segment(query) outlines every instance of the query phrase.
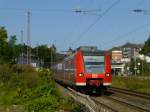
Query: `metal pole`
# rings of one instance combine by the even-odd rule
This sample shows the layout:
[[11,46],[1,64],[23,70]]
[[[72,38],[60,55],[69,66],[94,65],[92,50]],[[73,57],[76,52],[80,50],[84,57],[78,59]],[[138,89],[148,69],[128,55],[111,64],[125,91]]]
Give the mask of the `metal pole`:
[[31,46],[30,33],[30,14],[32,13],[28,12],[27,13],[27,64],[30,64],[31,62]]
[[23,63],[23,30],[21,30],[21,46],[22,44],[21,49],[21,61],[20,59],[22,65]]
[[136,63],[136,59],[135,48],[133,49],[134,51],[134,65],[135,77],[136,75],[136,68],[137,70]]
[[137,73],[136,74],[137,69],[136,62],[136,55],[135,51],[136,52],[134,47],[134,51],[135,59],[135,77]]
[[53,49],[51,45],[51,70],[52,68],[53,61],[53,57],[52,53]]
[[36,50],[36,56],[37,62],[36,63],[38,64],[36,65],[40,67],[39,55],[38,50],[39,44],[37,42],[37,44],[36,47],[37,45]]
[[143,59],[142,61],[142,65],[141,63],[142,69],[142,76],[143,74]]

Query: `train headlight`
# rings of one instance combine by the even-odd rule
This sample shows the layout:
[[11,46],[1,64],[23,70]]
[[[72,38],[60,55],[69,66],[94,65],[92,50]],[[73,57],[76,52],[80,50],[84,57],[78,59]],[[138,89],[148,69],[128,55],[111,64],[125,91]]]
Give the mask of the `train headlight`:
[[109,72],[108,74],[107,72],[106,76],[110,76]]
[[82,77],[85,75],[82,73],[80,73],[79,76]]

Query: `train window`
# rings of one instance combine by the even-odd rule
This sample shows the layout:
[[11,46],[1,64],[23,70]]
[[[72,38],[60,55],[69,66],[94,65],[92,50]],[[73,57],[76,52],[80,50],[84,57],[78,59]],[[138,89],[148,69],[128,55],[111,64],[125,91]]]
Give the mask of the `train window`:
[[86,71],[84,72],[89,73],[104,73],[105,63],[105,61],[104,56],[83,56],[84,60],[85,69]]

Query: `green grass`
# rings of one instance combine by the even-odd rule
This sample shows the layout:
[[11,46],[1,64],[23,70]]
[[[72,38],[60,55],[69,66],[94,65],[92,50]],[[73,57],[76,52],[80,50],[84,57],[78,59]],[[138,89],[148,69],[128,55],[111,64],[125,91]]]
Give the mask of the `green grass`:
[[123,88],[127,89],[132,90],[143,92],[150,93],[150,78],[148,77],[143,78],[145,77],[136,77],[132,76],[128,77],[120,77],[115,76],[113,77],[112,86],[116,87]]

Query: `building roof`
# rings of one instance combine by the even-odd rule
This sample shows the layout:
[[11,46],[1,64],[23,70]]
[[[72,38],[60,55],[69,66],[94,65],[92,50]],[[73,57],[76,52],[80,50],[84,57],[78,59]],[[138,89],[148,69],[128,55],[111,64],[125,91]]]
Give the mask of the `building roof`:
[[144,44],[140,44],[130,43],[129,42],[121,46],[123,48],[127,47],[132,48],[141,48],[145,45]]
[[111,49],[110,50],[110,51],[115,50],[122,50],[122,48],[143,48],[144,44],[137,44],[128,42],[126,43],[125,44],[120,46],[114,47]]

